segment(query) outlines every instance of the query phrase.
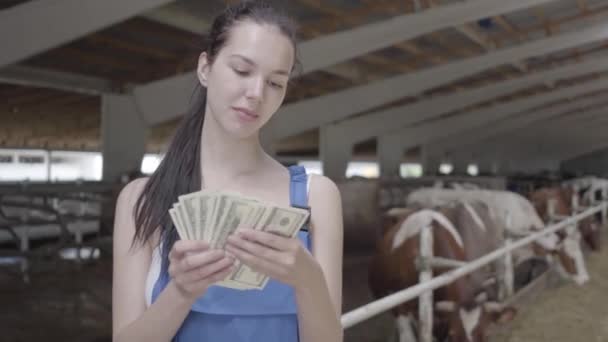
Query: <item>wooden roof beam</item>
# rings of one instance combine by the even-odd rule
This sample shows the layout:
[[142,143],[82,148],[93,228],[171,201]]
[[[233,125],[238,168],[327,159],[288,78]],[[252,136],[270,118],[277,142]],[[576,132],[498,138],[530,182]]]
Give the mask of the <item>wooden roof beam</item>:
[[[167,4],[174,0],[132,0],[128,1],[118,0],[56,0],[54,1],[31,1],[0,11],[0,45],[3,49],[0,55],[0,67],[15,63],[50,49],[69,42],[122,21],[153,8]],[[15,40],[15,33],[19,35]]]
[[[435,31],[503,13],[506,13],[555,0],[520,0],[516,1],[494,0],[470,0],[432,9],[415,14],[410,14],[394,17],[390,19],[362,26],[304,42],[300,46],[301,58],[304,66],[303,73],[319,70],[396,44]],[[196,79],[195,72],[180,75],[153,82],[135,89],[135,94],[148,123],[153,124],[173,119],[186,112],[192,87]],[[159,97],[160,92],[163,96]]]
[[588,5],[587,0],[575,0],[577,1],[577,5],[580,11],[584,13],[586,13],[588,10]]

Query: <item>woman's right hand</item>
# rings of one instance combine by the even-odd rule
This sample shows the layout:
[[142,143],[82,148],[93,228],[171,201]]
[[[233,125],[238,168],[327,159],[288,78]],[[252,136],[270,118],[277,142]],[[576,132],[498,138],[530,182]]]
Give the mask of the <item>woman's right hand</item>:
[[169,273],[175,285],[182,295],[189,299],[195,299],[201,296],[207,289],[210,285],[227,277],[231,272],[234,266],[235,259],[229,256],[221,249],[211,249],[208,243],[198,240],[177,240],[169,254]]

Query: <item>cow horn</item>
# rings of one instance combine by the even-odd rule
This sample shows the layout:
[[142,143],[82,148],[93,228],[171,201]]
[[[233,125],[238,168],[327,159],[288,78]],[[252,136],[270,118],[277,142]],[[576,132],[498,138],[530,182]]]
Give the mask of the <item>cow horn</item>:
[[455,309],[455,303],[451,301],[440,301],[435,304],[435,306],[436,310],[442,312],[453,312]]
[[501,303],[495,302],[488,302],[484,303],[484,309],[489,312],[498,312],[502,310],[503,310],[503,306]]

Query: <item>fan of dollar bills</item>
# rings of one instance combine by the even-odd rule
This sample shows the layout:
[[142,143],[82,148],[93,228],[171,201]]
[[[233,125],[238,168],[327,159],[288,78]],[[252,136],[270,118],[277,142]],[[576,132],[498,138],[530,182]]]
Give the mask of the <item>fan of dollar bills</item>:
[[[290,207],[279,207],[234,193],[205,190],[180,196],[177,201],[169,211],[170,216],[182,240],[202,240],[208,242],[212,248],[223,248],[229,235],[235,232],[237,228],[241,226],[264,231],[288,237],[294,237],[307,220],[309,212],[303,209]],[[262,289],[268,281],[268,277],[255,271],[238,261],[235,270],[226,278],[215,285],[241,290],[252,289]]]

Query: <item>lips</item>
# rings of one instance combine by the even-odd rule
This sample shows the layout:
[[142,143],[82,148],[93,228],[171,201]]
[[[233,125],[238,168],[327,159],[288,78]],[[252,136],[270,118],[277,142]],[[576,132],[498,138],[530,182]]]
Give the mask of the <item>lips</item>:
[[259,115],[252,111],[248,109],[240,107],[233,107],[234,110],[238,113],[240,118],[246,121],[251,121],[256,120],[259,116]]

